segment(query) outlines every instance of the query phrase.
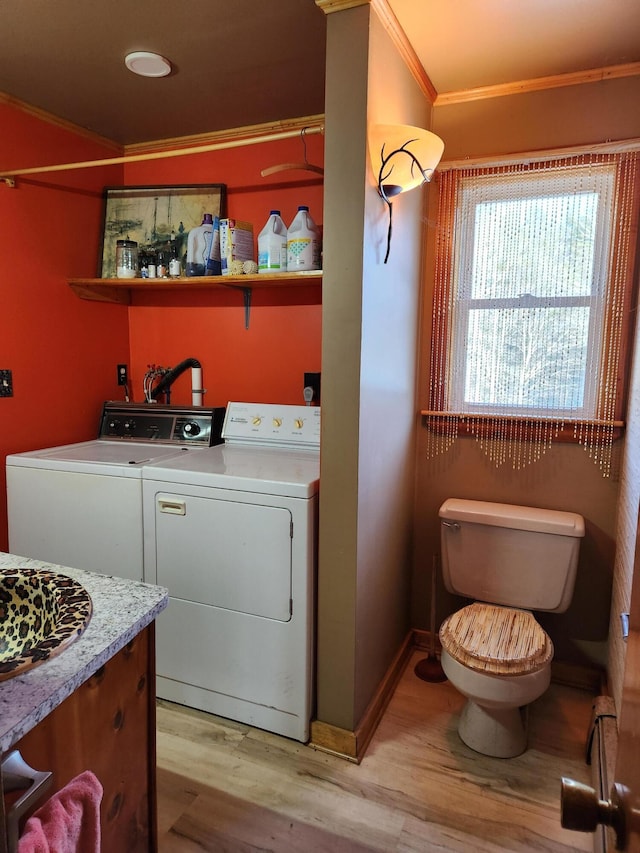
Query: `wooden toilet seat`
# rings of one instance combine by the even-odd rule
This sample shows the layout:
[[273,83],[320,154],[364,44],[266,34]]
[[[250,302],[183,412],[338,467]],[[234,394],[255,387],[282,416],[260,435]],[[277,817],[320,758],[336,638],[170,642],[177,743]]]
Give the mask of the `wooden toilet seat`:
[[505,676],[516,676],[538,671],[550,662],[553,656],[553,645],[550,638],[529,612],[513,608],[475,602],[454,613],[443,622],[439,634],[442,646],[450,656],[463,665],[475,671]]

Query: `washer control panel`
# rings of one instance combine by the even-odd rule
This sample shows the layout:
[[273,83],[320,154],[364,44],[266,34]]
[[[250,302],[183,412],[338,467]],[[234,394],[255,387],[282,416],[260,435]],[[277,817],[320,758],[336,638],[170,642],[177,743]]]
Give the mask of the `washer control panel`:
[[117,441],[151,442],[165,444],[210,446],[221,443],[222,426],[224,421],[225,407],[206,408],[202,407],[185,407],[155,404],[116,403],[106,402],[103,408],[98,438]]
[[320,445],[320,407],[255,403],[229,402],[222,433],[226,443],[249,444],[278,447],[318,449]]

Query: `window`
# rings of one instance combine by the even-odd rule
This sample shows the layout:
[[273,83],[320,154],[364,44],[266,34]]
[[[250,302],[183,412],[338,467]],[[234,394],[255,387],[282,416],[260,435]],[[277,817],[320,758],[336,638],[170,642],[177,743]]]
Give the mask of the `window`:
[[498,463],[511,459],[516,468],[539,457],[552,440],[562,437],[581,441],[602,461],[602,446],[609,446],[622,417],[621,369],[624,365],[624,334],[628,319],[633,260],[635,157],[630,155],[594,155],[487,169],[452,170],[441,175],[433,323],[429,426],[447,434],[446,448],[462,429],[479,437],[490,453],[496,454],[495,435],[500,435]]

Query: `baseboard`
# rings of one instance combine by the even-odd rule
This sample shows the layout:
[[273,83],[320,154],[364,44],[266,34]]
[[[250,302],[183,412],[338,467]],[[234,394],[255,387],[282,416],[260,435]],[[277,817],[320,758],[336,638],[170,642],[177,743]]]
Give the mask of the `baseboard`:
[[[427,650],[431,650],[432,637],[431,632],[423,629],[412,629],[413,644],[415,648]],[[439,655],[441,651],[441,646],[439,636],[436,634],[434,645],[434,649],[437,655]]]
[[377,690],[365,711],[358,725],[354,731],[343,729],[318,720],[312,721],[309,746],[341,757],[356,763],[360,762],[390,700],[414,648],[414,632],[410,631],[389,667]]
[[356,732],[340,728],[315,719],[311,722],[309,747],[335,755],[358,764],[362,756],[358,757],[357,738]]

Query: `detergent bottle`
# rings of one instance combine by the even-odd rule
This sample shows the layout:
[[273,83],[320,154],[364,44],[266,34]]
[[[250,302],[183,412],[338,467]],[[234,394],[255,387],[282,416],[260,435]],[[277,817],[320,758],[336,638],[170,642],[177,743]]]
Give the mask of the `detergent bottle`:
[[213,218],[211,213],[204,213],[203,219],[201,225],[193,228],[189,232],[187,242],[187,251],[186,276],[204,276],[206,272],[207,262],[209,258],[213,227]]
[[287,229],[281,217],[279,210],[271,210],[269,218],[258,236],[258,273],[275,273],[287,271]]
[[321,247],[320,230],[310,215],[308,206],[299,206],[298,211],[287,231],[287,268],[288,272],[304,270],[319,270],[321,266],[320,259]]

